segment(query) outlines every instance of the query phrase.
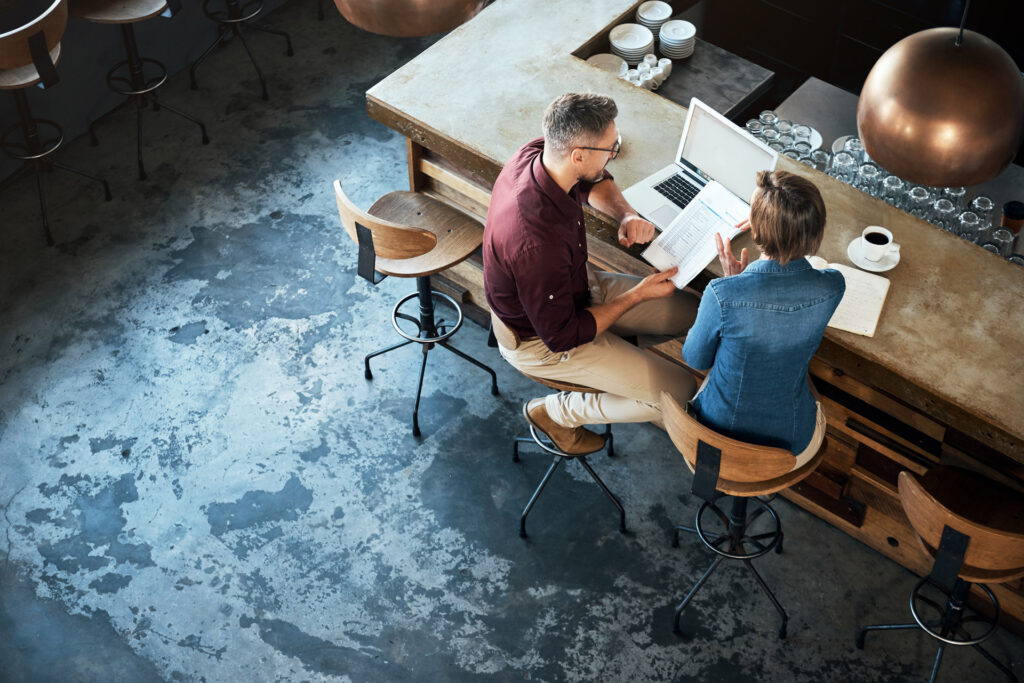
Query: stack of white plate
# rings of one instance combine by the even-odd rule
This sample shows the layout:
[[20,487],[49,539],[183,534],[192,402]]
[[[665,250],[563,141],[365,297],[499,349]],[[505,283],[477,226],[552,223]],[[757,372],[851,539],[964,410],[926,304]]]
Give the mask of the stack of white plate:
[[695,46],[696,28],[692,23],[682,20],[673,20],[665,22],[661,27],[659,34],[661,54],[671,59],[685,59],[692,55]]
[[625,75],[628,71],[628,65],[623,59],[613,54],[607,53],[601,53],[590,56],[587,60],[587,63],[621,77]]
[[623,59],[633,67],[641,61],[646,53],[653,53],[654,43],[654,34],[646,27],[638,24],[626,23],[613,28],[609,35],[611,47],[611,52]]
[[636,18],[638,23],[648,28],[656,35],[657,35],[661,27],[672,15],[672,7],[667,3],[660,0],[650,0],[641,4],[637,9]]

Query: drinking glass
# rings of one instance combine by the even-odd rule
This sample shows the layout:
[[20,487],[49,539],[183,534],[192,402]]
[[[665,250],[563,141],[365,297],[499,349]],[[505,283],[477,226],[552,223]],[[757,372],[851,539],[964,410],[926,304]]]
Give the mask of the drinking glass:
[[829,174],[838,179],[849,184],[853,184],[856,180],[858,166],[855,158],[849,153],[844,151],[835,155]]
[[952,201],[944,197],[935,201],[933,205],[933,213],[932,222],[937,226],[947,231],[951,231],[955,233],[959,226],[957,219],[957,211]]
[[882,197],[885,201],[898,208],[904,208],[906,204],[905,184],[903,180],[897,176],[893,175],[888,175],[882,182]]
[[813,151],[812,151],[810,156],[814,166],[818,170],[822,172],[828,172],[831,162],[831,154],[827,151],[823,149],[818,149]]
[[773,143],[778,142],[779,138],[779,134],[777,130],[773,127],[763,127],[762,130],[761,136],[765,143],[769,144]]
[[791,148],[784,149],[783,155],[792,159],[799,161],[801,156],[799,152],[794,149],[790,147]]
[[992,235],[991,243],[996,245],[999,251],[998,253],[1005,258],[1011,257],[1014,239],[1014,234],[1009,230],[1004,227],[994,231]]
[[762,124],[766,126],[774,126],[777,121],[778,121],[778,117],[773,110],[765,110],[761,112],[758,117]]
[[995,254],[1000,255],[999,246],[991,242],[989,242],[982,245],[982,248]]
[[779,131],[779,135],[778,142],[786,148],[792,147],[795,142],[795,138],[791,133],[787,132],[783,132],[777,128]]
[[906,210],[913,215],[923,219],[928,220],[930,216],[931,202],[931,194],[924,186],[915,186],[907,193],[907,201]]
[[979,233],[980,224],[977,214],[971,211],[965,211],[959,214],[958,226],[952,230],[967,241],[977,242],[981,236]]
[[791,133],[793,128],[793,124],[791,121],[783,119],[778,119],[774,124],[781,134]]
[[844,144],[844,151],[852,155],[859,164],[865,163],[864,157],[865,157],[864,147],[860,139],[856,137],[850,137]]
[[762,131],[764,127],[762,123],[757,119],[750,119],[745,123],[746,130],[756,139],[761,139]]
[[966,187],[948,187],[942,189],[941,196],[951,201],[958,212],[966,209]]
[[771,149],[781,154],[786,150],[779,142],[775,141],[768,144]]
[[797,140],[798,141],[809,141],[811,137],[811,129],[808,125],[799,124],[793,126],[792,133]]
[[1024,266],[1024,256],[1017,254],[1012,254],[1007,260],[1010,262],[1020,266]]
[[985,195],[977,195],[971,202],[969,208],[979,216],[979,220],[984,224],[989,226],[992,224],[995,205],[992,199]]
[[863,163],[859,168],[856,182],[856,186],[864,192],[874,196],[878,196],[881,177],[880,169],[874,163]]
[[811,151],[811,147],[810,143],[805,140],[797,139],[792,145],[793,149],[800,153],[802,155],[810,155]]
[[813,168],[817,167],[816,166],[814,160],[810,154],[801,154],[799,157],[799,161]]

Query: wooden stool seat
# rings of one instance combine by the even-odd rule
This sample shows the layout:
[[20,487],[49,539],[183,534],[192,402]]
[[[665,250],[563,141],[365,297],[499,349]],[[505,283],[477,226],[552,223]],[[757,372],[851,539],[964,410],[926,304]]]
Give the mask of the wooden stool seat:
[[[376,270],[387,275],[398,277],[417,277],[433,275],[465,260],[481,245],[483,237],[483,226],[477,221],[444,203],[424,194],[406,191],[395,191],[383,196],[372,205],[368,213],[375,217],[391,223],[418,228],[431,233],[436,240],[433,247],[425,253],[409,258],[395,259],[378,256],[376,260]],[[378,236],[375,232],[374,239],[378,252],[382,251]]]
[[70,0],[70,12],[72,16],[95,23],[114,24],[125,24],[139,22],[162,14],[167,8],[167,0]]
[[[0,70],[0,90],[14,90],[28,87],[36,84],[41,81],[41,77],[36,68],[30,61],[29,63],[19,67],[4,70]],[[51,59],[55,66],[59,61],[62,51],[60,42],[49,51]]]

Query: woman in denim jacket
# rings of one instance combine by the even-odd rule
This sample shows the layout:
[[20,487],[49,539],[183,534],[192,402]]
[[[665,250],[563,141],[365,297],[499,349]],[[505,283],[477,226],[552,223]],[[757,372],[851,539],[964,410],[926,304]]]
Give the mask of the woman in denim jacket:
[[809,180],[785,171],[761,171],[751,201],[749,227],[753,241],[762,252],[761,258],[748,265],[746,248],[738,262],[732,254],[728,239],[715,238],[725,277],[712,280],[704,291],[695,323],[687,335],[683,349],[683,360],[694,369],[710,369],[705,382],[692,401],[699,421],[725,436],[756,444],[783,448],[797,455],[796,468],[815,455],[824,437],[825,421],[823,410],[809,389],[808,365],[820,342],[826,326],[846,290],[843,275],[834,269],[815,270],[803,256],[815,253],[821,244],[826,218],[824,202],[817,188]]

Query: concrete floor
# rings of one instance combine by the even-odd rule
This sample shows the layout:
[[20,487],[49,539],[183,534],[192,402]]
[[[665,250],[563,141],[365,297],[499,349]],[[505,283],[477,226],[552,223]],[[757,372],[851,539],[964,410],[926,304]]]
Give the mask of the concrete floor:
[[[264,103],[241,47],[228,44],[208,60],[200,93],[190,92],[184,73],[167,81],[162,97],[206,120],[213,143],[202,147],[193,125],[164,114],[147,114],[147,182],[134,180],[133,112],[123,110],[101,125],[102,146],[72,140],[57,159],[108,177],[116,198],[105,204],[97,188],[72,176],[45,176],[57,248],[43,246],[34,183],[26,180],[0,196],[4,239],[0,245],[0,673],[1,681],[438,681],[442,680],[925,681],[935,648],[923,633],[877,636],[863,653],[852,647],[857,624],[904,620],[913,575],[784,500],[775,504],[787,529],[786,553],[766,556],[757,565],[791,613],[788,641],[776,639],[777,616],[749,578],[731,565],[718,571],[685,614],[683,638],[670,630],[672,608],[710,561],[695,538],[670,547],[670,526],[691,519],[697,504],[689,492],[690,476],[663,432],[643,424],[615,428],[621,457],[592,462],[626,504],[630,534],[619,535],[613,509],[575,464],[558,473],[531,515],[531,539],[516,535],[519,513],[549,462],[538,454],[512,464],[509,441],[523,430],[518,406],[539,391],[485,346],[485,330],[467,323],[454,342],[496,368],[502,393],[492,397],[483,373],[448,355],[431,355],[419,440],[411,437],[409,421],[419,355],[410,347],[378,360],[372,383],[362,378],[362,354],[394,340],[386,312],[413,283],[391,279],[374,288],[355,276],[356,250],[339,226],[330,184],[337,177],[361,206],[406,183],[403,140],[365,116],[363,91],[431,43],[377,37],[355,30],[334,13],[317,23],[314,4],[291,2],[263,20],[292,33],[297,55],[287,60],[276,38],[253,34],[252,44],[270,81],[271,101]],[[948,652],[941,680],[997,681],[972,651]],[[1020,672],[1024,666],[1021,639],[1001,632],[989,649]]]

